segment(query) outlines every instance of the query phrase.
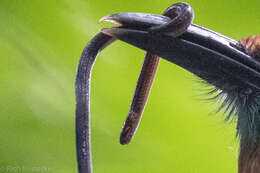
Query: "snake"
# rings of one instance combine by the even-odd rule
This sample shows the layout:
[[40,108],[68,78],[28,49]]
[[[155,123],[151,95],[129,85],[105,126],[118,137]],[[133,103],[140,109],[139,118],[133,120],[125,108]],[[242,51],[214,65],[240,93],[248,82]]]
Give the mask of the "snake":
[[[90,122],[90,91],[91,73],[96,59],[99,52],[117,39],[100,32],[89,42],[82,52],[78,65],[75,84],[76,96],[76,114],[75,118],[76,134],[76,145],[78,169],[78,173],[91,173],[93,172],[91,156],[91,145]],[[159,60],[159,57],[147,51],[141,72],[139,77],[129,113],[124,124],[120,139],[120,144],[126,144],[130,142],[138,126],[144,108],[149,95],[150,89],[155,75]],[[149,28],[149,32],[152,34],[169,34],[175,37],[182,35],[187,29],[192,22],[193,18],[193,10],[187,3],[176,3],[167,8],[163,14],[172,20],[166,24]]]

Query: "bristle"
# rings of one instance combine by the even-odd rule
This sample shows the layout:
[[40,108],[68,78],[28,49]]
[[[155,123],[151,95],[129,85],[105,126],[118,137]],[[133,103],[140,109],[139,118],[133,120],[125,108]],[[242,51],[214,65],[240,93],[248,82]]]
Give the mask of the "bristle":
[[[223,110],[223,114],[226,116],[224,121],[233,121],[233,120],[237,121],[237,134],[241,139],[248,139],[252,141],[256,141],[260,136],[260,90],[245,85],[239,82],[235,81],[230,81],[224,80],[217,76],[203,76],[204,80],[202,83],[206,84],[206,95],[212,96],[206,100],[217,102],[222,102],[216,111],[217,113]],[[221,88],[215,87],[212,88],[212,86],[221,86]]]

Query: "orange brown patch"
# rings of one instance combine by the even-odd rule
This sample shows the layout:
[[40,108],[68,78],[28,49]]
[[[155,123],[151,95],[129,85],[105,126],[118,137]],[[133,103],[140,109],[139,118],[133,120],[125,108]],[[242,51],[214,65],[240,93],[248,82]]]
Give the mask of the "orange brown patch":
[[240,45],[242,46],[246,53],[255,58],[259,60],[260,60],[260,35],[254,35],[256,36],[251,36],[246,38],[242,38],[239,42]]

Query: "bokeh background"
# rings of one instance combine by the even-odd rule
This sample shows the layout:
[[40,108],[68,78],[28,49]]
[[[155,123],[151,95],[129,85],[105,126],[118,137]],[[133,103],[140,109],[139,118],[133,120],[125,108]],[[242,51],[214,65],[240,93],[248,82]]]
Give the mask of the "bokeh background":
[[[77,173],[75,147],[75,134],[74,119],[75,105],[74,84],[78,60],[85,45],[102,27],[110,25],[97,23],[101,17],[115,12],[144,12],[160,14],[170,5],[175,2],[168,0],[130,0],[126,1],[90,0],[0,0],[0,6],[0,139],[0,173],[15,173],[19,172],[30,173],[35,172],[46,173]],[[238,145],[235,136],[235,125],[231,122],[223,123],[224,116],[220,113],[215,113],[219,104],[204,100],[207,87],[198,82],[197,78],[190,73],[171,63],[161,60],[152,91],[136,136],[130,145],[122,147],[119,143],[120,130],[128,111],[145,52],[119,41],[106,48],[101,54],[96,62],[92,76],[91,99],[91,112],[93,163],[95,173],[119,173],[123,172],[148,173],[168,172],[185,173],[235,173],[237,169]],[[260,19],[260,1],[256,0],[247,1],[243,0],[186,0],[194,8],[195,14],[194,23],[198,24],[216,31],[235,39],[259,33]]]

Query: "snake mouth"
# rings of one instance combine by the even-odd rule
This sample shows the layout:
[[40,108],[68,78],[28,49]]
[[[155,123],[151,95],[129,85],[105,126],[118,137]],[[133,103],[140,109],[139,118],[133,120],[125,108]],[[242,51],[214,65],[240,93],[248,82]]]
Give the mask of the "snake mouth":
[[120,26],[102,29],[103,33],[125,42],[134,46],[150,52],[177,65],[182,67],[205,80],[209,83],[223,90],[227,89],[224,84],[227,83],[238,86],[249,86],[260,89],[260,63],[252,57],[237,49],[234,45],[238,45],[238,42],[213,31],[194,24],[190,25],[185,33],[178,37],[176,37],[166,34],[153,34],[148,31],[150,27],[164,24],[170,21],[170,18],[163,16],[144,13],[116,13],[102,18],[101,21],[107,21],[119,24]]

